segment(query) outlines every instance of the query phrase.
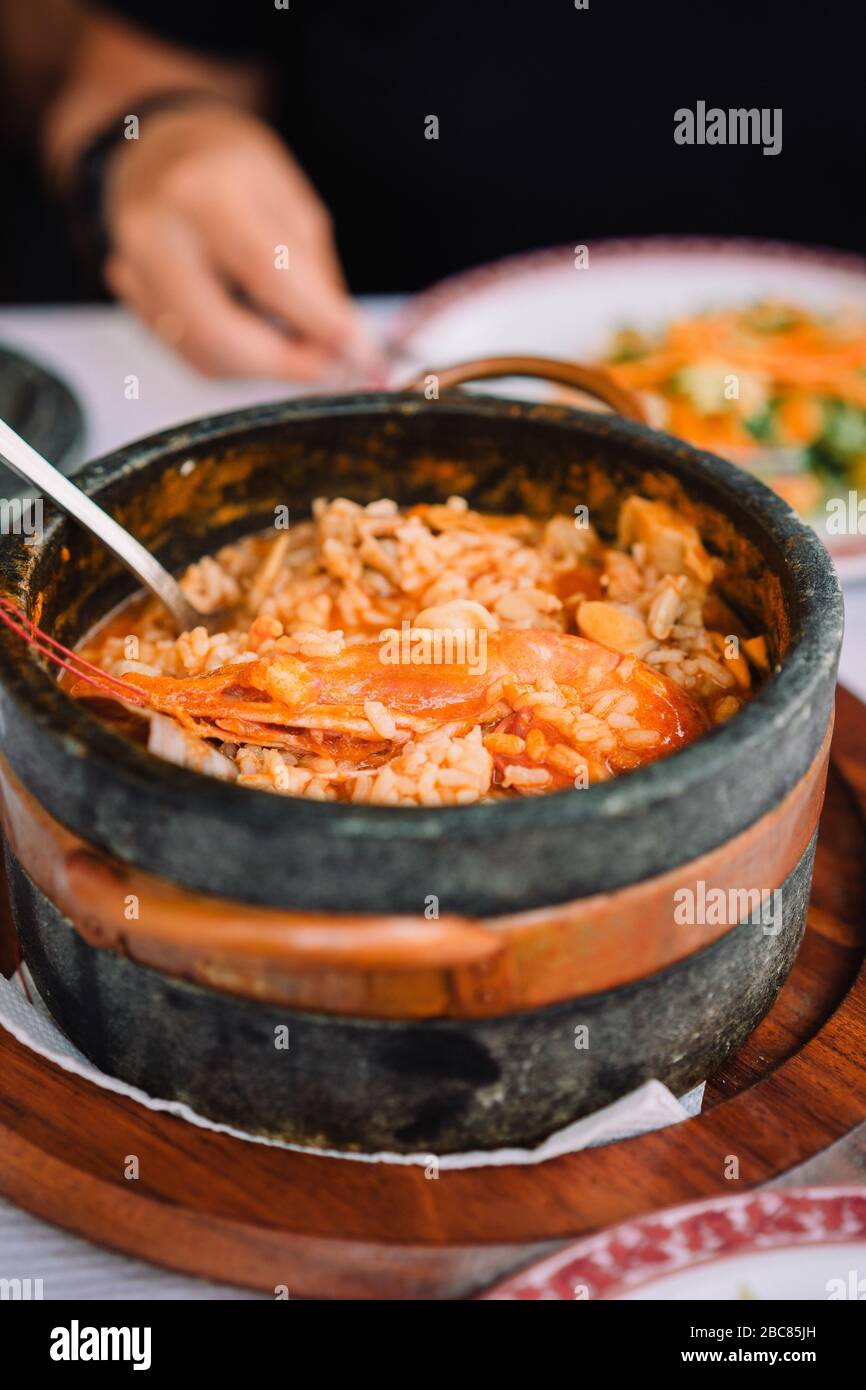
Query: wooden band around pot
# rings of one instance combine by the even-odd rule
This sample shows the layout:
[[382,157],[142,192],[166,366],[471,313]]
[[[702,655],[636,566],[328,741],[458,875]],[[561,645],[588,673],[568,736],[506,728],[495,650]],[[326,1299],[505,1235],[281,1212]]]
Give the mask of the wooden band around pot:
[[376,1018],[482,1017],[521,1011],[626,985],[662,970],[711,944],[737,924],[689,925],[674,921],[675,891],[684,889],[771,890],[779,888],[807,848],[818,822],[824,795],[833,720],[808,772],[778,807],[719,848],[661,875],[612,892],[513,915],[490,918],[360,915],[267,909],[196,893],[113,859],[74,836],[46,813],[0,758],[4,830],[18,862],[89,944],[128,955],[137,962],[226,992],[304,1010]]

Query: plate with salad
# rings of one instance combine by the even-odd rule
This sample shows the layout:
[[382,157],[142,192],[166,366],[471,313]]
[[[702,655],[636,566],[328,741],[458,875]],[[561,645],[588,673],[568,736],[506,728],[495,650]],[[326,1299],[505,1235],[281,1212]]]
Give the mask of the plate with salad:
[[[411,300],[397,328],[397,346],[407,361],[428,366],[494,353],[534,353],[596,362],[607,366],[621,384],[642,393],[653,425],[757,473],[820,531],[844,579],[866,578],[866,261],[852,254],[758,241],[664,237],[561,247],[514,258],[456,276]],[[501,391],[537,398],[545,390],[536,383],[510,382]]]

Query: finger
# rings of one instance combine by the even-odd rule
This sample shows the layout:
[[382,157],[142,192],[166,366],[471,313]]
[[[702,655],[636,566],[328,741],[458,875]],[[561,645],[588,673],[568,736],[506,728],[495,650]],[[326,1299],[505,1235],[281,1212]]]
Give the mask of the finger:
[[328,363],[327,355],[310,343],[296,342],[234,300],[204,257],[203,247],[183,227],[161,223],[158,234],[154,229],[136,255],[115,256],[107,268],[108,281],[125,302],[162,337],[207,375],[276,377],[313,382],[322,375]]
[[206,223],[209,247],[221,269],[267,311],[277,314],[301,336],[331,354],[366,365],[374,352],[367,339],[354,305],[333,277],[335,253],[325,252],[320,244],[313,247],[305,237],[294,238],[287,222],[277,221],[235,201],[212,209]]
[[[233,326],[225,331],[233,334],[229,348],[223,350],[218,309],[213,315],[212,331],[205,335],[176,308],[166,307],[154,282],[148,280],[128,263],[115,258],[106,270],[106,279],[114,294],[163,341],[176,350],[194,367],[205,375],[215,377],[259,376],[284,378],[297,381],[312,381],[322,376],[322,357],[301,345],[295,345],[279,334],[273,352],[257,349],[252,353],[245,351],[243,331]],[[230,311],[235,306],[226,294]]]
[[348,288],[336,244],[331,217],[304,173],[292,160],[283,158],[283,177],[261,177],[261,192],[272,221],[280,226],[291,227],[293,237],[299,245],[319,254],[323,268],[340,292],[348,297]]
[[104,278],[110,291],[159,337],[171,346],[179,350],[184,333],[184,324],[177,312],[169,307],[160,309],[155,303],[153,295],[148,289],[142,276],[135,267],[134,263],[119,256],[111,256],[103,269]]

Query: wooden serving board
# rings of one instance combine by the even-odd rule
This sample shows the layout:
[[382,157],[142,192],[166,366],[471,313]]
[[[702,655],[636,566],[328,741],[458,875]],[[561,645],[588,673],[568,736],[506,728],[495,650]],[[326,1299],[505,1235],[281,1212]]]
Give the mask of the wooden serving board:
[[[563,1242],[605,1225],[669,1205],[761,1184],[825,1150],[866,1116],[866,706],[841,689],[806,937],[794,968],[773,1010],[734,1058],[708,1082],[703,1114],[686,1123],[616,1144],[568,1155],[538,1165],[447,1171],[432,1179],[422,1167],[361,1163],[265,1147],[206,1131],[111,1094],[48,1063],[0,1029],[0,1192],[28,1210],[99,1243],[181,1271],[271,1292],[284,1284],[293,1296],[410,1298],[463,1297]],[[11,971],[16,955],[8,916],[0,925],[0,965]],[[129,1154],[139,1157],[138,1180],[123,1176]],[[729,1178],[734,1157],[740,1177]]]

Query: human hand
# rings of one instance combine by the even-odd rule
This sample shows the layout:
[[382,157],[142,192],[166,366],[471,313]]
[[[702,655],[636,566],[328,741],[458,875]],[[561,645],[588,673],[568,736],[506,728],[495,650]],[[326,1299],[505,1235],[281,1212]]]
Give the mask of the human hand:
[[113,292],[200,371],[213,376],[283,377],[303,381],[353,374],[373,378],[381,373],[381,355],[364,333],[342,278],[329,215],[298,163],[264,121],[216,99],[159,110],[143,118],[140,139],[121,141],[109,160],[105,190],[105,214],[110,247],[104,275]]

